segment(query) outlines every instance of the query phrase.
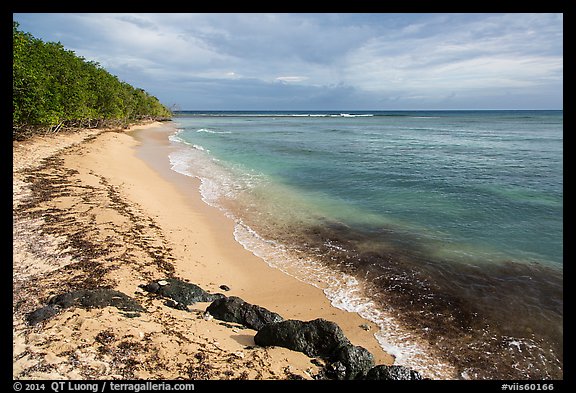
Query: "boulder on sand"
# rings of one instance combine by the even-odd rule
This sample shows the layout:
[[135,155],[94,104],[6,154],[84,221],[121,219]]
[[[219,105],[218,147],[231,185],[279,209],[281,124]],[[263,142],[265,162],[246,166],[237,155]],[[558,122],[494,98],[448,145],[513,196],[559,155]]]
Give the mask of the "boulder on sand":
[[367,373],[374,368],[374,357],[367,349],[351,344],[341,329],[336,323],[319,318],[311,321],[288,320],[280,322],[267,324],[260,329],[254,338],[255,344],[263,346],[278,346],[301,352],[311,357],[322,357],[330,362],[325,371],[327,377],[341,380],[364,379]]
[[355,346],[350,344],[341,347],[337,350],[334,356],[335,361],[332,365],[336,379],[343,379],[347,380],[356,379],[362,379],[370,369],[374,367],[374,357],[368,350],[360,346]]
[[219,294],[211,294],[207,292],[200,287],[194,284],[171,278],[154,281],[148,284],[140,285],[140,288],[163,297],[171,299],[177,304],[186,306],[195,304],[197,302],[211,302],[225,295]]
[[214,318],[225,321],[238,323],[255,330],[260,330],[265,324],[280,322],[284,319],[278,314],[259,306],[250,304],[238,297],[231,296],[229,297],[223,297],[212,302],[205,311],[210,313]]
[[88,309],[95,308],[102,308],[108,306],[113,306],[120,310],[127,312],[132,312],[126,316],[138,316],[140,312],[145,312],[145,309],[133,299],[124,293],[115,290],[104,288],[88,289],[84,289],[69,292],[58,295],[51,298],[46,306],[42,307],[27,315],[26,320],[32,325],[51,318],[56,315],[59,311],[66,308],[77,307]]
[[333,322],[319,318],[311,321],[289,320],[276,323],[267,324],[260,329],[254,338],[256,344],[262,346],[278,346],[287,348],[296,351],[302,352],[311,357],[319,356],[325,358],[332,359],[336,353],[337,349],[350,343],[339,326]]

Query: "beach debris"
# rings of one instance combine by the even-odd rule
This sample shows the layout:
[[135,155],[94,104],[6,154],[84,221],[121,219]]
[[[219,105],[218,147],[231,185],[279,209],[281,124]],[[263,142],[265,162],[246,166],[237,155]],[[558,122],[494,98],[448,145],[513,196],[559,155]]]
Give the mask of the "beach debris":
[[139,295],[144,294],[147,292],[145,291],[140,287],[137,287],[134,292],[134,293]]
[[178,303],[179,307],[192,305],[198,302],[210,302],[225,296],[222,294],[210,294],[197,285],[172,278],[168,278],[151,282],[151,283],[139,285],[141,288],[151,293],[170,299]]
[[215,300],[210,304],[206,310],[217,319],[224,321],[238,323],[254,330],[259,330],[267,324],[283,321],[283,318],[278,314],[259,306],[250,304],[238,297],[231,296],[229,297],[224,297]]
[[219,288],[225,291],[230,291],[230,287],[226,285],[222,284],[224,285],[220,285]]
[[398,365],[386,366],[388,365],[377,365],[369,370],[365,378],[369,380],[421,380],[423,379],[420,373],[404,366]]
[[109,330],[104,330],[98,333],[95,337],[95,341],[101,344],[105,345],[113,342],[117,340],[117,338],[112,329],[107,329]]
[[214,318],[207,310],[205,313],[204,311],[203,318],[205,321],[209,321],[213,319]]
[[366,331],[368,331],[372,328],[367,324],[362,324],[360,325],[359,326],[359,327]]
[[188,306],[187,306],[184,304],[172,299],[168,299],[164,304],[169,307],[179,310],[185,311],[189,311]]
[[283,368],[283,371],[287,378],[287,379],[292,380],[301,380],[305,379],[303,376],[298,374],[294,372],[291,365],[287,365],[287,366]]
[[55,296],[50,299],[47,305],[28,314],[26,318],[29,324],[33,325],[39,322],[52,318],[62,310],[66,308],[77,307],[88,309],[112,306],[124,312],[125,317],[135,317],[140,315],[139,312],[145,312],[145,309],[133,299],[124,293],[114,290],[103,288],[88,290],[77,290]]

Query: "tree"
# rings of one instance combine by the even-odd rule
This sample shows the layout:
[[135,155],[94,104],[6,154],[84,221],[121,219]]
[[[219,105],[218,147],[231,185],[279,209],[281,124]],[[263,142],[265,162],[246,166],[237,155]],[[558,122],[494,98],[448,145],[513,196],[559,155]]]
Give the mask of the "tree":
[[20,138],[32,133],[69,127],[124,126],[142,119],[168,118],[172,116],[172,112],[155,97],[140,89],[123,82],[100,66],[97,62],[89,61],[64,48],[61,43],[45,42],[19,30],[18,22],[13,22],[13,138]]

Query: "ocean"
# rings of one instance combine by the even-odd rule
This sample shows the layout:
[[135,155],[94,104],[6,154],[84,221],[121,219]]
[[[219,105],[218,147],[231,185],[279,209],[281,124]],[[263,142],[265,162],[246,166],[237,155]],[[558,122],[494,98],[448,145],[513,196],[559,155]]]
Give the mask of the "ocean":
[[380,326],[375,335],[383,349],[396,356],[396,363],[414,368],[427,377],[437,379],[563,379],[563,111],[373,111],[177,112],[174,119],[178,131],[169,138],[176,148],[170,155],[172,170],[201,179],[200,191],[205,202],[219,208],[236,222],[234,237],[247,249],[285,273],[323,289],[334,306],[357,313]]

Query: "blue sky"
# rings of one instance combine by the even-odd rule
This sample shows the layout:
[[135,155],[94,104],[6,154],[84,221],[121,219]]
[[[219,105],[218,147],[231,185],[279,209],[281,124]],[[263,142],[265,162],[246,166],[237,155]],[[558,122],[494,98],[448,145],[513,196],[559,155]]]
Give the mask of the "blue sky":
[[90,60],[96,61],[119,78],[156,96],[166,105],[177,105],[178,109],[217,110],[326,110],[337,109],[360,110],[463,109],[563,109],[563,14],[413,14],[206,14],[130,14],[18,13],[13,15],[22,30],[46,41],[60,41],[65,47]]

